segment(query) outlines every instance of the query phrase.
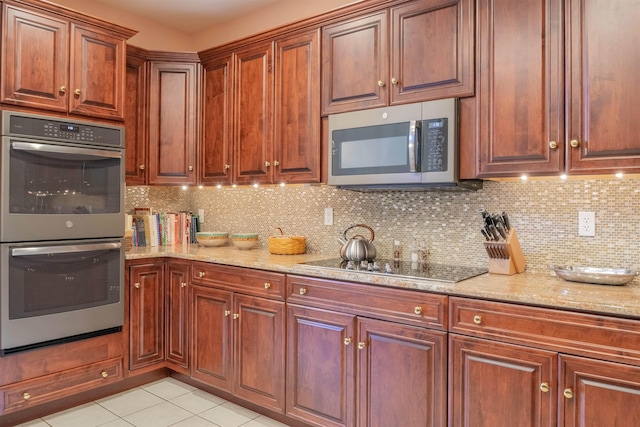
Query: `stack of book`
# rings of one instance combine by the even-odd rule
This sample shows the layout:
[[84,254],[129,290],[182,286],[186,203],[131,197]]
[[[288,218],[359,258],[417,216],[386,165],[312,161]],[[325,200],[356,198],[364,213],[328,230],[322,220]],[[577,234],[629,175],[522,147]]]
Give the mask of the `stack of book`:
[[198,216],[187,211],[173,212],[154,212],[149,208],[135,208],[133,215],[129,215],[126,222],[133,232],[133,246],[169,246],[196,243],[196,233],[200,227]]

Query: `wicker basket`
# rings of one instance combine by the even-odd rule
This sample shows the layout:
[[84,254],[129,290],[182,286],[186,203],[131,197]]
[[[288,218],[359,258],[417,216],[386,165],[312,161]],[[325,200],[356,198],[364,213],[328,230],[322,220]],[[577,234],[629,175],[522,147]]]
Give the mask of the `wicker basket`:
[[273,236],[268,238],[269,246],[269,250],[271,254],[286,255],[304,254],[306,250],[306,237],[302,236]]

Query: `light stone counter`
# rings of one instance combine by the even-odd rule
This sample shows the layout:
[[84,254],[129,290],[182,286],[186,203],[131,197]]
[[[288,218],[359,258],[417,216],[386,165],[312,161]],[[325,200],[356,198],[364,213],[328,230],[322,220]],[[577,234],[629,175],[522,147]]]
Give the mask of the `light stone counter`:
[[323,254],[288,255],[272,255],[265,249],[240,250],[231,246],[212,248],[206,248],[195,245],[153,248],[137,247],[126,253],[126,259],[130,260],[160,257],[178,258],[287,273],[366,283],[379,286],[397,287],[401,288],[502,301],[617,315],[640,318],[640,284],[638,278],[625,286],[609,286],[568,282],[550,274],[538,274],[526,273],[510,276],[491,274],[485,274],[455,283],[450,283],[421,279],[410,279],[379,274],[331,269],[300,264],[309,261],[331,258],[334,256]]

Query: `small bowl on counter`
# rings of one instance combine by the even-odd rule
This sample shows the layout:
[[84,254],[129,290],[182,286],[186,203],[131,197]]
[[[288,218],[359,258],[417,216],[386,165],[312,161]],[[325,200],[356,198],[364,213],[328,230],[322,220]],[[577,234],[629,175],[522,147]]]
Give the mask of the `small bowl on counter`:
[[250,249],[256,246],[259,242],[259,238],[258,234],[254,233],[235,233],[231,235],[231,239],[233,242],[234,246],[238,247],[238,249],[245,250]]
[[225,245],[228,241],[229,236],[227,232],[212,231],[214,232],[196,232],[196,238],[197,242],[202,246],[209,247],[215,247]]

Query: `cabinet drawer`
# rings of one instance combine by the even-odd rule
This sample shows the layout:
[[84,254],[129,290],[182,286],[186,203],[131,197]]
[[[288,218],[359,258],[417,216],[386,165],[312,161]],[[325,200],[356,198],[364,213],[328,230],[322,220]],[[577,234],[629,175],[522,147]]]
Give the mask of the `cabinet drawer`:
[[640,365],[640,321],[590,314],[543,308],[523,306],[514,304],[484,301],[455,297],[450,297],[450,332],[527,345],[572,354],[612,360],[636,365]]
[[3,387],[0,391],[4,408],[3,413],[7,413],[79,393],[121,380],[123,376],[123,358],[116,358],[99,362],[12,384]]
[[217,288],[280,300],[284,300],[285,277],[284,274],[263,271],[239,267],[226,266],[201,262],[192,262],[192,283],[204,286],[212,286]]
[[446,329],[446,314],[448,297],[444,295],[439,295],[409,290],[384,288],[378,286],[289,275],[287,279],[287,302],[303,305],[334,310],[340,310],[355,314],[403,323],[442,329]]

